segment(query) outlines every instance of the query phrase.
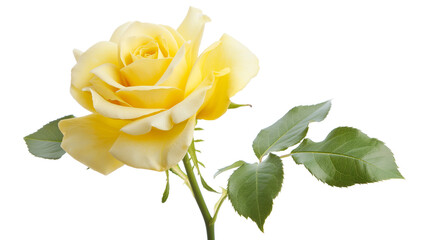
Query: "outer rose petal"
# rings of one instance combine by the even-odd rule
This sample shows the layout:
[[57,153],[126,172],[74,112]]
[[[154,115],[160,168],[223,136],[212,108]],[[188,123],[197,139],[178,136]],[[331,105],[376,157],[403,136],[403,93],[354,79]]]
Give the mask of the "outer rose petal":
[[114,43],[110,42],[100,42],[94,45],[81,55],[80,54],[79,59],[75,66],[72,69],[72,85],[79,89],[89,86],[89,80],[93,77],[93,73],[91,73],[91,70],[103,64],[107,63],[111,63],[118,66],[118,45]]
[[211,74],[213,79],[213,84],[210,90],[207,92],[205,100],[200,109],[197,115],[198,118],[203,119],[210,120],[215,119],[223,115],[227,110],[231,101],[230,101],[228,93],[229,85],[229,77],[230,69],[226,68],[219,72],[214,72]]
[[121,132],[118,130],[128,121],[108,119],[98,114],[92,114],[84,117],[63,120],[59,122],[59,128],[64,135],[61,147],[74,158],[94,170],[106,175],[110,173],[123,165],[123,163],[115,159],[109,152],[109,150]]
[[91,112],[95,112],[95,110],[93,106],[92,97],[90,93],[86,91],[82,91],[81,89],[78,89],[72,85],[71,84],[70,91],[70,92],[74,99],[75,98],[80,105]]
[[120,105],[125,106],[131,107],[132,106],[118,96],[116,94],[116,88],[113,87],[109,85],[97,77],[95,77],[90,81],[92,85],[91,88],[97,92],[100,96],[106,100],[107,100],[112,103]]
[[74,56],[76,61],[78,61],[79,57],[83,54],[83,52],[77,49],[75,49],[73,50],[73,54]]
[[183,100],[184,93],[181,89],[170,87],[148,86],[136,86],[134,87],[129,87],[123,88],[117,91],[115,94],[123,99],[133,107],[142,108],[163,108],[167,109],[170,108],[178,103]]
[[121,40],[122,36],[124,33],[129,27],[134,22],[128,22],[124,24],[123,24],[117,28],[114,32],[111,37],[110,42],[114,42],[119,44],[120,40]]
[[183,37],[187,41],[191,41],[191,53],[188,58],[188,62],[192,66],[198,56],[199,47],[204,29],[205,23],[209,22],[210,18],[203,14],[201,10],[191,7],[190,7],[188,11],[187,15],[177,30]]
[[150,132],[152,128],[156,128],[165,131],[172,129],[174,125],[182,122],[190,118],[197,113],[204,101],[205,96],[207,91],[210,87],[208,83],[204,82],[200,87],[191,94],[185,99],[171,108],[167,110],[154,115],[136,120],[127,125],[120,130],[131,135],[141,135]]
[[92,88],[88,88],[92,95],[93,104],[96,112],[101,114],[106,117],[116,119],[133,119],[158,112],[165,109],[151,109],[137,108],[119,105],[106,100]]
[[[239,91],[244,88],[247,84],[259,71],[258,60],[254,54],[249,51],[246,47],[228,35],[223,35],[219,42],[212,45],[203,53],[197,61],[192,70],[189,79],[187,87],[186,85],[185,95],[189,94],[208,74],[215,74],[216,79],[213,86],[207,94],[208,95],[197,117],[200,119],[212,120],[221,116],[227,109],[229,105],[229,99]],[[225,70],[229,70],[227,75]],[[215,73],[222,73],[220,75]]]
[[183,37],[174,29],[172,27],[165,25],[161,25],[165,28],[172,34],[175,39],[177,43],[179,48],[180,48],[185,41]]
[[109,85],[118,89],[124,88],[121,78],[120,73],[120,69],[116,65],[108,63],[101,65],[91,70],[91,72],[101,79],[102,80]]
[[110,153],[117,159],[132,167],[161,171],[167,170],[177,164],[185,155],[192,141],[195,124],[195,116],[186,121],[176,125],[170,131],[165,131],[154,129],[148,133],[143,135],[129,135],[125,133],[121,133],[119,137],[112,147]]
[[117,44],[109,42],[99,42],[80,55],[76,64],[73,68],[71,74],[71,91],[72,95],[82,106],[90,111],[94,110],[90,103],[91,99],[90,94],[86,92],[82,92],[83,88],[90,86],[90,81],[94,75],[91,70],[101,65],[106,63],[110,63],[118,65],[118,48]]

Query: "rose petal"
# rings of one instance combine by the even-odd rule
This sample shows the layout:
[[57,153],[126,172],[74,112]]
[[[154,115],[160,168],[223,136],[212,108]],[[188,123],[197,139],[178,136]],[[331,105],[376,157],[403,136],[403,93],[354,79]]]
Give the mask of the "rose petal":
[[200,109],[197,115],[198,119],[203,119],[210,120],[215,119],[223,115],[227,110],[231,101],[230,100],[230,96],[228,95],[229,85],[229,77],[230,69],[226,68],[221,71],[212,73],[213,83],[212,87],[208,90],[206,96],[205,100]]
[[83,53],[83,52],[77,49],[74,49],[73,52],[74,57],[77,62],[79,58]]
[[110,149],[120,133],[119,129],[128,122],[127,121],[121,120],[113,120],[102,116],[98,114],[93,114],[83,117],[63,120],[59,122],[59,127],[64,136],[61,145],[61,147],[75,159],[92,169],[106,175],[110,173],[123,165],[123,163],[115,159],[109,152]]
[[115,40],[119,39],[121,41],[130,37],[135,36],[148,36],[154,38],[161,35],[166,41],[168,45],[169,56],[174,56],[178,50],[179,47],[173,35],[165,28],[161,25],[153,24],[149,23],[133,22],[126,27],[126,30],[124,25],[124,30],[117,30],[123,32],[120,34],[115,34],[114,38]]
[[117,43],[119,44],[125,31],[129,28],[129,26],[133,24],[135,22],[127,22],[118,27],[114,32],[111,37],[110,41],[113,42]]
[[228,35],[223,35],[219,42],[215,43],[204,52],[197,61],[191,72],[185,92],[185,96],[194,90],[202,79],[211,74],[229,69],[229,74],[222,76],[217,76],[214,82],[214,86],[210,91],[209,95],[197,117],[198,118],[210,120],[218,118],[228,109],[229,101],[225,100],[230,98],[246,86],[250,79],[256,75],[259,69],[258,60],[254,54],[249,51],[246,47]]
[[120,97],[116,95],[117,88],[111,86],[106,83],[96,76],[95,76],[90,80],[91,86],[91,88],[95,91],[103,98],[108,101],[112,103],[130,107],[131,105],[129,104]]
[[99,78],[109,85],[118,89],[124,88],[124,87],[121,80],[120,73],[120,69],[115,65],[110,63],[106,63],[97,67],[90,71],[94,74]]
[[187,79],[187,75],[188,77],[190,71],[190,67],[187,62],[186,58],[186,54],[189,49],[189,44],[184,43],[177,53],[162,76],[156,84],[156,85],[161,86],[168,86],[178,88],[184,90],[186,85]]
[[155,128],[166,131],[172,129],[174,125],[182,122],[188,119],[194,115],[200,108],[204,101],[205,96],[207,91],[210,87],[210,83],[204,82],[201,86],[181,102],[171,108],[167,110],[151,116],[136,120],[125,126],[121,130],[127,134],[136,135],[141,135],[150,132],[152,128]]
[[188,58],[188,62],[192,66],[198,56],[199,47],[204,29],[205,23],[209,22],[210,18],[203,14],[201,10],[196,8],[190,7],[188,11],[187,15],[177,30],[183,37],[187,41],[191,41],[191,53]]
[[120,119],[133,119],[141,117],[147,115],[162,111],[163,109],[147,109],[122,106],[108,101],[98,94],[94,89],[90,88],[86,88],[85,90],[90,91],[92,95],[92,100],[96,111],[104,116],[109,118]]
[[93,105],[91,93],[86,91],[82,91],[81,89],[78,89],[72,85],[71,84],[70,91],[70,92],[74,99],[82,106],[86,109],[91,112],[95,112],[94,106]]
[[133,36],[126,38],[122,39],[119,45],[120,52],[120,56],[122,63],[126,66],[132,63],[134,59],[133,58],[133,53],[139,46],[146,45],[150,43],[154,43],[155,39],[149,36],[144,35],[141,35],[137,36]]
[[130,104],[135,107],[140,108],[163,108],[167,109],[170,108],[178,103],[183,100],[184,94],[182,90],[175,88],[171,87],[147,86],[138,86],[132,87],[123,88],[117,91],[116,94]]
[[[193,92],[196,88],[201,85],[201,83],[212,73],[209,71],[204,71],[204,65],[207,61],[207,57],[208,58],[212,55],[213,55],[212,51],[216,50],[221,43],[219,40],[211,45],[206,49],[202,52],[198,59],[193,66],[187,81],[185,89],[185,96],[187,96]],[[210,66],[206,65],[206,66],[209,70],[213,70],[213,66]]]
[[110,42],[99,42],[90,48],[80,56],[78,61],[72,69],[72,83],[77,89],[81,89],[85,87],[89,86],[90,79],[94,76],[91,70],[103,64],[107,63],[111,63],[118,66],[118,45],[114,43]]
[[174,29],[172,27],[165,25],[161,25],[165,28],[172,34],[175,39],[177,43],[179,48],[182,47],[182,46],[185,41],[183,37]]
[[116,65],[118,64],[118,49],[117,44],[109,42],[99,42],[80,55],[75,66],[72,68],[71,77],[71,88],[70,90],[72,95],[76,100],[77,102],[90,111],[94,111],[91,100],[90,94],[86,92],[82,92],[83,88],[90,86],[90,81],[94,75],[91,70],[101,65],[106,63],[110,63]]
[[143,135],[129,135],[125,133],[121,133],[119,137],[113,145],[110,152],[117,159],[132,167],[161,171],[167,170],[175,165],[182,160],[186,153],[188,148],[192,141],[195,124],[195,117],[191,117],[190,119],[174,126],[171,130],[165,131],[154,129],[148,133]]
[[155,59],[149,59],[143,58],[121,69],[121,73],[127,82],[129,86],[151,86],[157,83],[167,69],[169,65],[172,60],[171,58]]

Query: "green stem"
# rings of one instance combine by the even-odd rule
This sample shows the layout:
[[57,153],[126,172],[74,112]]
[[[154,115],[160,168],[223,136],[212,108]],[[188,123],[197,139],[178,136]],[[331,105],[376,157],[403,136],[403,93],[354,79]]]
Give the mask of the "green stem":
[[207,240],[215,240],[214,229],[214,223],[211,216],[201,192],[194,173],[190,162],[190,158],[186,155],[183,160],[183,161],[193,193],[200,210],[204,219],[205,224],[207,232]]
[[293,154],[292,153],[288,153],[290,154],[286,154],[279,157],[281,158],[284,158],[289,157]]

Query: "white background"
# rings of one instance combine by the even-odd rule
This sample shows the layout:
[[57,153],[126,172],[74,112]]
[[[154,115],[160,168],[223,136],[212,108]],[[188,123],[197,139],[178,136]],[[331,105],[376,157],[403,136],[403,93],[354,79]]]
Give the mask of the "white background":
[[[429,45],[429,6],[427,1],[366,0],[262,1],[160,1],[42,1],[1,1],[0,6],[1,94],[0,239],[88,240],[99,239],[205,239],[205,228],[196,204],[187,189],[178,178],[172,176],[170,196],[166,204],[160,202],[166,176],[162,173],[123,167],[107,177],[92,171],[66,155],[59,161],[40,159],[29,154],[22,138],[49,121],[68,114],[82,116],[88,113],[69,96],[70,70],[74,64],[73,48],[85,50],[96,42],[108,39],[115,28],[126,21],[135,20],[178,26],[191,5],[202,9],[213,21],[206,26],[202,50],[226,32],[241,41],[259,57],[261,70],[246,88],[232,99],[239,103],[251,103],[253,107],[230,111],[218,120],[200,123],[206,130],[196,135],[207,140],[197,146],[203,151],[199,158],[206,164],[205,177],[212,186],[225,186],[229,173],[214,180],[210,178],[216,170],[237,160],[256,161],[251,148],[251,143],[259,130],[271,124],[296,105],[311,104],[333,99],[332,111],[324,122],[311,124],[309,135],[315,141],[321,141],[336,126],[355,126],[372,137],[380,138],[392,149],[405,180],[391,180],[378,183],[341,189],[329,187],[313,178],[304,167],[295,165],[291,159],[284,159],[285,176],[282,192],[275,200],[273,211],[266,221],[265,233],[261,233],[253,222],[237,215],[227,200],[221,210],[216,227],[217,239],[349,239],[429,239],[428,155],[429,117],[428,111]],[[210,209],[217,200],[217,194],[205,193]]]

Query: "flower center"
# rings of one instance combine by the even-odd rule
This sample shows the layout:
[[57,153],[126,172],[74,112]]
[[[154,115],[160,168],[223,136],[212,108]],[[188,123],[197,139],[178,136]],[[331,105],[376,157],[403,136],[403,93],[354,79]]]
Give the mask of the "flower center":
[[155,41],[150,41],[146,43],[139,46],[132,51],[131,54],[133,61],[136,61],[143,58],[153,59],[157,59],[158,58],[159,48],[158,43]]

